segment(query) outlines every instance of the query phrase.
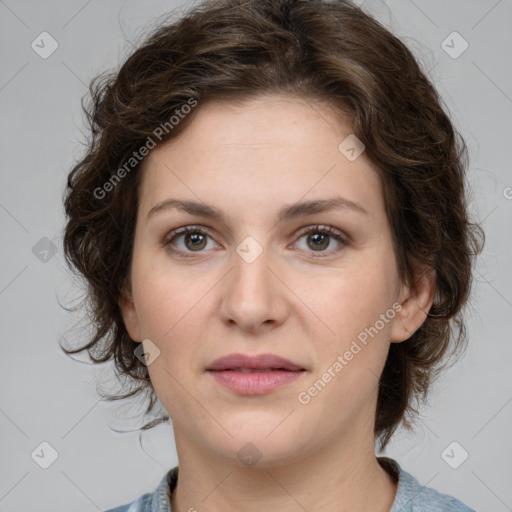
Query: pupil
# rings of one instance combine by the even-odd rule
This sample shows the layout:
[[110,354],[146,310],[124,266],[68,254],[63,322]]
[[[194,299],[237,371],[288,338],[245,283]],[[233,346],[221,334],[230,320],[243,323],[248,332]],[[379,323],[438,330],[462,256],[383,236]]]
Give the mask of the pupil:
[[[313,241],[314,247],[323,249],[327,247],[329,243],[325,243],[328,238],[325,234],[315,234],[310,236]],[[324,243],[321,245],[317,244],[318,241],[322,242],[322,239]]]
[[[186,241],[192,241],[192,246],[188,248],[191,248],[195,250],[204,248],[204,244],[205,238],[203,235],[195,233],[196,234],[187,234],[186,237]],[[202,244],[200,243],[203,242]]]

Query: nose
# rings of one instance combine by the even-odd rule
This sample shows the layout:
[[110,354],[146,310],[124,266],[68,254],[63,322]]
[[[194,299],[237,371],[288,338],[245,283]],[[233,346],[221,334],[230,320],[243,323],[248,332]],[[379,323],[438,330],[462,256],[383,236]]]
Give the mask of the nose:
[[223,287],[220,311],[222,319],[226,324],[235,325],[240,329],[255,334],[259,332],[274,328],[284,323],[289,312],[289,304],[286,297],[287,288],[280,279],[279,272],[267,256],[265,249],[254,261],[248,262],[237,253],[234,253],[234,266],[224,280],[225,286]]

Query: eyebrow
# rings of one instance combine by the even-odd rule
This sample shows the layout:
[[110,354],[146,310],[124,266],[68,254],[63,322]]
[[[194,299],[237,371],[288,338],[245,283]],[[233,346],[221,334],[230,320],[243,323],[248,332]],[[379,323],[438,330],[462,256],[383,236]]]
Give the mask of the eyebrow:
[[[299,202],[283,207],[278,214],[278,221],[280,222],[293,219],[301,216],[308,215],[335,209],[348,209],[368,216],[368,212],[362,206],[355,202],[338,196],[333,198]],[[170,198],[156,204],[150,209],[147,215],[147,219],[159,212],[175,209],[181,210],[192,215],[215,219],[225,223],[224,215],[220,209],[202,202],[198,202],[190,200],[181,200]]]

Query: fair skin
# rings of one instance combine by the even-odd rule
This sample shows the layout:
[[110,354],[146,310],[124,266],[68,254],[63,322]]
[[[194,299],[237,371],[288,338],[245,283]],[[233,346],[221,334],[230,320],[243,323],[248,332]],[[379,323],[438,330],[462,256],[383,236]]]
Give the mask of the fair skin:
[[[265,510],[323,512],[390,511],[396,491],[394,479],[377,463],[373,430],[379,381],[390,345],[406,340],[421,326],[432,303],[434,288],[433,276],[420,278],[414,287],[400,283],[378,175],[363,154],[351,162],[337,147],[351,132],[350,125],[324,104],[283,95],[268,95],[245,103],[211,102],[198,106],[192,123],[178,137],[152,150],[145,162],[135,234],[130,286],[119,301],[127,329],[133,341],[151,340],[161,353],[147,368],[156,393],[172,420],[179,463],[179,479],[172,501],[172,511],[258,511]],[[298,363],[307,370],[295,381],[264,395],[242,396],[218,384],[205,368],[216,359],[234,352],[248,354],[273,353]],[[296,398],[318,380],[364,329],[371,326],[396,303],[402,308],[307,405]],[[339,196],[359,204],[367,213],[344,207],[278,220],[278,211],[292,203],[326,199]],[[223,221],[167,207],[148,217],[152,207],[169,198],[207,203],[222,211]],[[235,251],[248,235],[255,239],[263,252],[250,264]],[[182,226],[199,226],[206,232],[203,243],[184,234],[171,240],[169,233]],[[246,443],[253,443],[261,457],[255,465],[247,466],[236,455]],[[299,233],[300,228],[330,225],[349,239],[346,245],[327,235],[318,228],[308,235]]]

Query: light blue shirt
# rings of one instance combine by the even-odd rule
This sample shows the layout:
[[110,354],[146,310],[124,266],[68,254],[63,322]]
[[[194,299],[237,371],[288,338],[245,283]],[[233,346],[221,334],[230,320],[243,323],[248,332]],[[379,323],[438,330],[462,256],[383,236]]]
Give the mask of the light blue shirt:
[[[396,495],[390,512],[476,512],[453,497],[422,485],[411,475],[403,470],[395,460],[385,457],[378,457],[379,462],[398,476],[398,483]],[[167,472],[153,492],[144,494],[131,503],[111,509],[105,512],[171,512],[170,496],[176,487],[178,475],[178,465]]]

